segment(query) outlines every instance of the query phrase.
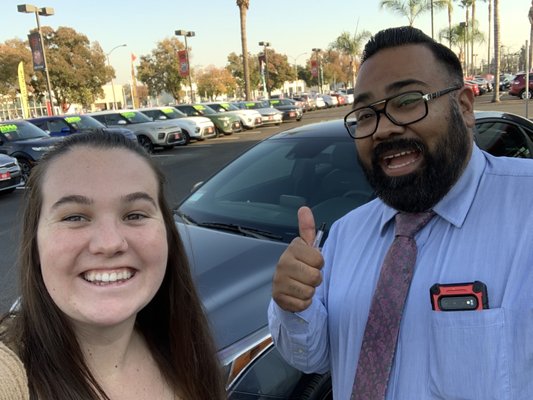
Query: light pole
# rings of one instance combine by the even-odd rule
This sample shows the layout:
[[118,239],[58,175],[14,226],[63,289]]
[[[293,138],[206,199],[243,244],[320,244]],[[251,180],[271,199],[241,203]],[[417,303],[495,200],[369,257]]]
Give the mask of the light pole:
[[321,51],[321,49],[319,48],[313,48],[312,50],[315,54],[316,59],[317,61],[318,69],[317,73],[317,77],[319,92],[321,95],[322,91],[322,84],[323,84],[322,80],[321,61],[319,55]]
[[40,8],[34,5],[28,4],[22,4],[17,6],[18,12],[25,13],[34,13],[36,18],[37,28],[42,49],[43,61],[45,75],[48,93],[50,104],[50,111],[53,116],[54,114],[54,108],[53,104],[52,91],[48,69],[46,57],[45,47],[44,43],[40,24],[39,15],[46,16],[50,16],[54,15],[54,9],[51,7],[44,7]]
[[187,61],[188,73],[189,87],[190,85],[191,102],[193,103],[195,102],[193,88],[192,84],[191,71],[189,55],[187,39],[187,37],[193,37],[195,36],[195,32],[191,31],[181,30],[175,30],[175,35],[184,37],[185,46]]
[[463,28],[463,66],[464,70],[463,73],[465,76],[468,75],[467,69],[467,65],[466,46],[467,28],[468,26],[466,22],[460,22],[459,26]]
[[265,66],[264,71],[265,81],[265,85],[267,93],[268,98],[270,98],[269,76],[268,66],[268,62],[267,47],[271,46],[270,45],[270,42],[263,41],[259,42],[259,46],[263,46],[264,50]]
[[307,52],[303,52],[295,57],[290,56],[290,58],[294,60],[294,67],[296,78],[295,83],[295,92],[296,94],[297,82],[299,81],[298,77],[297,62],[298,58],[299,58],[304,55],[308,54]]
[[[126,44],[120,44],[122,45],[118,45],[111,49],[106,55],[108,66],[112,67],[111,66],[109,57],[114,50],[121,47],[125,47],[128,45]],[[117,110],[116,99],[114,83],[114,80],[112,77],[111,82],[112,86],[113,102],[113,110]]]

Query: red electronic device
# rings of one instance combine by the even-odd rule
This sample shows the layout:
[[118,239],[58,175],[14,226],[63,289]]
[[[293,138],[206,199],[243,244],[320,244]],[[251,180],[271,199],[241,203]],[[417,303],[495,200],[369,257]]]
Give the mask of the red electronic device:
[[486,284],[476,280],[475,282],[465,283],[441,284],[435,283],[430,289],[430,297],[433,311],[473,311],[487,309],[489,308]]

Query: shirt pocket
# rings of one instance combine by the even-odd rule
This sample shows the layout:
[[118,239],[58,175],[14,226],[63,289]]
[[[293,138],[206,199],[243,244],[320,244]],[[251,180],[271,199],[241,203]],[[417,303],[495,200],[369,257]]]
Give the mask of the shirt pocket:
[[429,391],[432,399],[461,400],[492,400],[509,400],[510,396],[509,356],[506,343],[505,317],[504,308],[479,311],[437,312],[432,311],[431,320],[429,346]]

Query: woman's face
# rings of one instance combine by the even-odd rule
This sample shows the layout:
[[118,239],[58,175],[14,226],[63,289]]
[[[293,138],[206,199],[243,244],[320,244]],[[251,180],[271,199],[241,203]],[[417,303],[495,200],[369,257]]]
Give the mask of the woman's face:
[[37,232],[38,249],[44,283],[53,301],[76,324],[102,327],[111,326],[132,319],[154,296],[161,284],[165,273],[168,251],[165,227],[158,201],[158,183],[154,173],[146,162],[139,155],[124,149],[101,150],[90,147],[77,147],[51,162],[42,182],[42,207]]

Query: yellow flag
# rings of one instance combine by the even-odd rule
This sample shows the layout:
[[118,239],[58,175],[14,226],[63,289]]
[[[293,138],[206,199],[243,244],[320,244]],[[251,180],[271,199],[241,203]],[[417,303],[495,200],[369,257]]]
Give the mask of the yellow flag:
[[29,102],[28,101],[27,90],[24,73],[23,61],[20,61],[18,65],[18,75],[20,92],[20,96],[23,115],[23,118],[29,118],[30,116]]

